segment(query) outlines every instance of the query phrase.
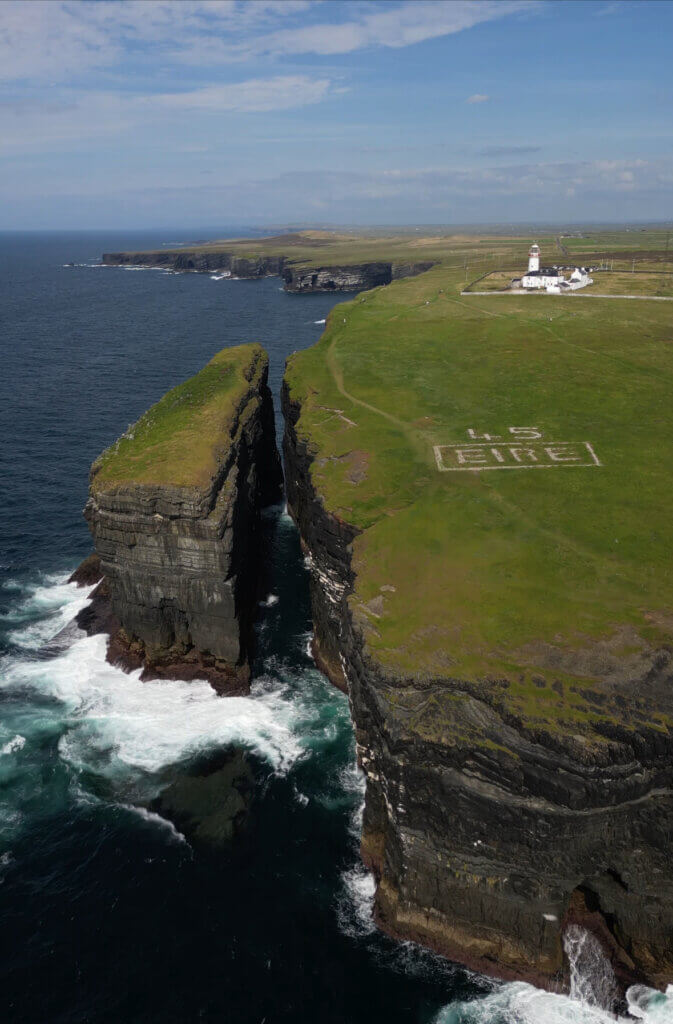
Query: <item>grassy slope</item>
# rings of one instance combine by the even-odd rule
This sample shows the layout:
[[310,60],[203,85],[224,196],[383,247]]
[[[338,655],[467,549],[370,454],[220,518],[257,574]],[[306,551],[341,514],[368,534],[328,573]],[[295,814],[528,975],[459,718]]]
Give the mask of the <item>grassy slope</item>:
[[131,483],[152,484],[165,484],[182,487],[203,487],[208,485],[229,442],[234,414],[249,388],[252,368],[259,369],[264,358],[263,349],[258,345],[242,345],[219,352],[198,374],[171,390],[154,405],[114,444],[103,452],[93,466],[94,488],[99,491]]
[[[583,647],[588,639],[613,638],[618,627],[633,627],[615,642],[614,653],[627,658],[644,642],[672,642],[673,580],[669,555],[673,542],[673,473],[668,455],[673,441],[673,314],[668,303],[615,301],[581,303],[562,298],[459,298],[463,274],[441,266],[422,276],[374,291],[334,310],[319,344],[291,358],[287,376],[292,395],[304,403],[298,428],[315,446],[314,478],[328,508],[364,530],[353,546],[357,577],[353,611],[366,627],[370,652],[389,670],[474,680],[495,677],[509,679],[508,700],[519,711],[574,730],[604,714],[578,692],[592,676],[590,668],[571,676],[547,667],[537,648],[541,641],[568,651]],[[509,426],[538,426],[549,440],[590,440],[604,466],[520,472],[438,473],[432,457],[433,444],[465,441],[467,428],[503,435]],[[569,685],[559,694],[558,679]]]

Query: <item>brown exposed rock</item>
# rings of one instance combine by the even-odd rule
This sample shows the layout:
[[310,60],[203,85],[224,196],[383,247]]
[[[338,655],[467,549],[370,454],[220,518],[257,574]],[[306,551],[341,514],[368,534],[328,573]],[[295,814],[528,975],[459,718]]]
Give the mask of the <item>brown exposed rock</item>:
[[92,553],[84,559],[68,579],[68,583],[74,583],[81,587],[91,586],[99,582],[102,578],[103,574],[101,569],[100,558],[96,553]]

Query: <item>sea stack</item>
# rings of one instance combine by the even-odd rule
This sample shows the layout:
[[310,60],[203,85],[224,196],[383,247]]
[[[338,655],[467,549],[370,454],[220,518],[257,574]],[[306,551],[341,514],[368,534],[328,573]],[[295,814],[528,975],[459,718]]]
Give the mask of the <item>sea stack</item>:
[[207,678],[222,694],[248,691],[252,625],[260,581],[261,509],[281,499],[282,472],[275,440],[272,401],[267,382],[269,358],[258,344],[222,350],[195,376],[167,393],[92,464],[89,496],[84,513],[93,536],[113,616],[108,658],[128,668],[142,667],[144,677]]

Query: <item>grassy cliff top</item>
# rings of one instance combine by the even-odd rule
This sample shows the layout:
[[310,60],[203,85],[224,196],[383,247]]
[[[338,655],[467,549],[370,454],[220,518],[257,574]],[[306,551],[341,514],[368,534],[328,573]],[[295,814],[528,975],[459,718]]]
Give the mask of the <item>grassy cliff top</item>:
[[[319,344],[292,357],[286,374],[291,397],[303,405],[297,429],[312,447],[314,483],[329,510],[362,530],[352,546],[356,585],[350,604],[366,634],[369,653],[390,673],[469,681],[504,680],[509,711],[580,734],[587,722],[626,720],[614,702],[646,662],[650,648],[673,643],[673,465],[673,303],[541,296],[460,296],[465,276],[447,262],[421,276],[376,289],[334,309]],[[652,706],[643,692],[641,713],[654,729],[673,723]]]
[[[530,228],[521,229],[508,235],[484,232],[432,234],[421,228],[394,232],[367,232],[303,231],[256,239],[229,239],[209,241],[174,249],[162,248],[161,253],[190,254],[225,252],[239,257],[256,258],[283,256],[295,266],[336,266],[381,261],[400,264],[433,260],[466,269],[469,281],[481,273],[500,268],[521,272],[526,266],[526,257],[531,240]],[[599,262],[601,257],[613,259],[615,268],[631,269],[634,257],[638,263],[651,255],[661,264],[666,255],[666,230],[650,229],[605,232],[589,230],[574,233],[572,237],[542,233],[535,236],[542,249],[544,262]],[[673,267],[673,248],[670,261]]]
[[229,447],[238,411],[249,390],[259,379],[267,365],[267,356],[260,345],[249,344],[222,350],[196,375],[169,391],[116,441],[99,456],[92,466],[92,490],[101,491],[130,484],[148,484],[202,488],[208,485]]
[[[168,254],[184,256],[223,253],[252,260],[281,256],[294,266],[307,267],[355,265],[371,262],[386,262],[401,264],[451,259],[463,266],[467,260],[472,270],[472,277],[487,269],[493,269],[498,259],[521,261],[525,256],[530,239],[521,237],[468,235],[428,236],[414,233],[378,235],[309,231],[257,239],[229,239],[201,243],[176,249],[161,249],[162,256]],[[136,252],[122,254],[126,256],[139,256],[147,253]],[[553,249],[555,239],[547,239],[548,248]]]

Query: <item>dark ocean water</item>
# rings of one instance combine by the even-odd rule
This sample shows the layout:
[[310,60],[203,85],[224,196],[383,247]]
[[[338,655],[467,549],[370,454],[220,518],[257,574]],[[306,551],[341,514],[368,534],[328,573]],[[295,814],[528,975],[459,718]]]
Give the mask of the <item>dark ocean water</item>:
[[[0,938],[0,1021],[36,1024],[222,1022],[236,1024],[548,1024],[572,1021],[606,1023],[606,1015],[522,985],[495,986],[408,944],[393,944],[371,925],[372,880],[359,864],[357,853],[363,786],[356,764],[347,701],[318,674],[309,655],[310,623],[306,575],[295,529],[280,507],[269,514],[270,558],[269,597],[260,611],[254,690],[249,698],[219,699],[206,683],[142,682],[105,664],[105,638],[75,635],[57,647],[48,643],[86,602],[86,593],[64,581],[92,546],[81,514],[91,460],[170,387],[195,372],[221,347],[256,340],[271,356],[271,385],[277,398],[286,354],[317,341],[334,296],[287,296],[276,279],[250,282],[93,266],[103,251],[160,246],[180,235],[0,235]],[[247,764],[246,820],[232,840],[207,844],[170,824],[157,801],[176,781],[226,766],[233,750]],[[216,817],[233,795],[225,783],[216,795]]]
[[[223,346],[259,340],[271,354],[271,386],[277,396],[286,354],[317,341],[334,296],[287,296],[276,279],[251,282],[91,266],[105,250],[161,245],[175,236],[0,235],[0,481],[0,652],[0,914],[4,953],[0,967],[0,1020],[30,1022],[227,1021],[254,1024],[278,1022],[429,1022],[449,1001],[485,990],[458,970],[410,946],[398,946],[375,933],[369,920],[372,883],[356,861],[358,814],[362,799],[346,700],[318,675],[307,652],[310,628],[306,578],[294,527],[279,509],[271,516],[272,558],[269,607],[260,609],[259,648],[253,697],[219,700],[205,684],[142,683],[105,664],[103,638],[79,638],[47,657],[43,645],[73,616],[87,596],[64,581],[92,546],[82,515],[91,460],[172,385],[194,373]],[[213,846],[186,839],[146,808],[161,790],[200,761],[216,759],[233,746],[244,749],[254,779],[246,825],[231,842]]]

